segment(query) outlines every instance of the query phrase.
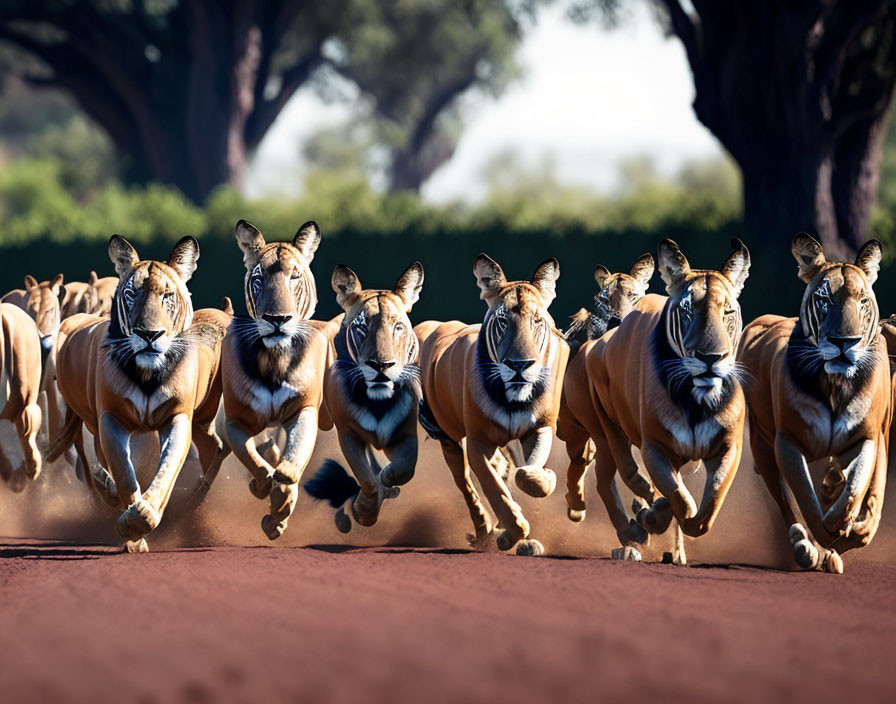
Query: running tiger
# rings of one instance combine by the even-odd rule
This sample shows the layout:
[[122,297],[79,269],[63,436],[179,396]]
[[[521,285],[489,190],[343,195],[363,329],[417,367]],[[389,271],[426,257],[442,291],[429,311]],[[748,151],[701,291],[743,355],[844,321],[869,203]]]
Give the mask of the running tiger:
[[[669,296],[646,295],[620,325],[592,344],[584,355],[593,406],[575,419],[587,429],[597,447],[595,463],[599,492],[623,547],[613,551],[614,558],[641,560],[640,547],[651,533],[665,533],[674,517],[678,523],[672,562],[686,563],[681,531],[693,537],[705,534],[713,524],[737,470],[740,459],[746,411],[735,356],[742,325],[738,299],[751,266],[749,252],[740,240],[732,239],[733,250],[721,271],[693,270],[677,245],[668,238],[659,244],[658,265]],[[681,480],[680,471],[691,461],[702,460],[706,470],[706,483],[699,508]],[[630,521],[612,484],[617,468],[636,496],[637,521]],[[638,447],[652,484],[640,475],[631,447]],[[654,501],[654,489],[663,495]]]
[[[82,462],[89,466],[84,454],[82,424],[91,432],[99,465],[87,471],[87,479],[106,502],[123,510],[117,522],[118,533],[127,540],[128,551],[147,551],[145,536],[159,525],[192,441],[197,444],[204,469],[219,457],[220,443],[210,430],[220,399],[218,362],[228,316],[221,311],[197,311],[195,316],[186,284],[196,269],[200,246],[193,237],[185,237],[175,245],[167,262],[141,260],[132,245],[116,234],[109,241],[109,255],[120,278],[110,319],[92,314],[78,314],[62,322],[57,362],[58,385],[68,407],[63,433],[47,454],[50,462],[74,443]],[[154,477],[146,490],[142,492],[130,450],[131,436],[155,432],[159,433],[160,455]]]
[[[418,455],[417,410],[421,395],[419,376],[419,346],[408,316],[422,289],[424,273],[421,263],[414,261],[400,277],[392,290],[364,290],[356,274],[344,265],[336,266],[331,281],[338,302],[345,311],[333,340],[336,358],[327,371],[324,384],[324,403],[337,431],[340,447],[357,481],[353,481],[336,461],[330,459],[304,487],[313,498],[328,500],[337,511],[335,518],[337,527],[342,533],[351,530],[351,518],[364,527],[376,523],[383,500],[398,495],[398,487],[410,481],[414,475]],[[382,450],[390,462],[384,467],[380,467],[372,450]]]
[[[852,264],[827,260],[819,242],[802,232],[792,240],[792,252],[798,264],[798,277],[807,284],[797,319],[765,314],[745,328],[738,355],[756,381],[747,388],[751,446],[757,471],[762,476],[786,523],[796,563],[802,568],[837,573],[843,572],[842,552],[870,543],[880,523],[886,478],[889,427],[892,419],[893,391],[885,340],[878,334],[879,314],[873,286],[878,274],[882,253],[880,241],[867,241]],[[829,457],[829,465],[817,491],[813,484],[807,463]],[[794,498],[805,525],[797,519],[790,500]]]
[[[655,270],[654,258],[649,254],[644,254],[636,260],[629,274],[623,273],[612,274],[603,265],[595,269],[595,280],[598,285],[594,310],[590,315],[584,309],[576,316],[582,324],[572,326],[564,333],[571,350],[571,358],[564,377],[562,400],[558,418],[557,435],[565,444],[570,462],[567,471],[567,515],[571,521],[579,522],[584,519],[586,510],[584,480],[586,469],[594,459],[595,447],[584,422],[576,419],[594,416],[594,412],[585,360],[593,341],[619,325],[645,295]],[[597,433],[595,440],[602,438],[597,418],[593,418],[588,425]],[[599,484],[599,492],[615,491],[615,486]],[[652,493],[648,492],[645,497],[652,500]]]
[[[294,509],[298,494],[298,483],[314,449],[319,421],[322,429],[333,427],[326,414],[319,414],[323,393],[323,377],[331,359],[329,340],[323,331],[328,324],[309,321],[317,305],[316,287],[309,266],[320,243],[321,233],[316,223],[308,222],[301,226],[291,242],[266,242],[261,232],[249,222],[240,219],[235,228],[235,238],[242,252],[246,272],[244,288],[249,318],[234,317],[225,342],[222,362],[224,414],[226,419],[222,431],[230,448],[250,473],[249,489],[259,499],[270,498],[270,513],[263,517],[261,526],[268,539],[274,540],[281,536]],[[254,437],[270,426],[283,426],[287,436],[286,446],[275,468],[259,451]]]
[[529,537],[530,525],[515,502],[499,470],[491,463],[497,449],[516,439],[521,440],[527,463],[516,471],[516,483],[524,492],[537,497],[550,495],[557,481],[554,472],[544,467],[549,454],[560,401],[562,381],[569,350],[547,310],[555,295],[555,286],[560,273],[558,261],[552,258],[539,265],[530,281],[508,282],[500,266],[483,253],[474,262],[474,275],[488,308],[482,325],[467,325],[458,321],[422,323],[414,328],[421,345],[421,371],[424,397],[421,402],[420,421],[429,434],[440,441],[445,460],[467,504],[476,534],[468,537],[473,546],[483,546],[492,532],[491,520],[471,479],[469,468],[473,470],[502,530],[496,538],[499,549],[507,551],[517,545],[517,554],[544,554],[543,544]]

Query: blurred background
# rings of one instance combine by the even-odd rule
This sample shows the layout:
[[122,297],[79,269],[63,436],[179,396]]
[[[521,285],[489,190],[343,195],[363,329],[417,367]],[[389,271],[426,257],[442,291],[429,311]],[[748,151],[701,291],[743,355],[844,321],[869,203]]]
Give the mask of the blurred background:
[[[203,254],[191,287],[197,306],[216,305],[226,293],[242,311],[242,258],[232,236],[235,220],[246,217],[272,239],[289,239],[304,220],[317,219],[325,235],[314,264],[323,318],[338,312],[328,281],[336,262],[352,266],[367,287],[389,287],[412,259],[423,261],[427,281],[412,319],[480,319],[483,311],[471,272],[474,255],[485,250],[502,264],[509,278],[526,278],[547,255],[559,258],[562,274],[553,311],[558,324],[593,298],[595,264],[623,271],[664,236],[678,240],[694,267],[721,267],[733,235],[745,239],[754,256],[743,299],[746,320],[764,312],[796,314],[802,290],[788,246],[794,233],[803,229],[821,238],[830,256],[850,256],[868,236],[882,239],[890,264],[896,211],[896,130],[889,117],[896,71],[896,6],[885,0],[811,2],[674,0],[243,0],[2,0],[0,15],[0,290],[18,287],[25,272],[44,280],[61,271],[68,281],[112,273],[105,246],[112,232],[131,238],[144,257],[165,257],[172,243],[187,233],[199,237]],[[896,279],[886,268],[876,286],[882,314],[892,313]]]

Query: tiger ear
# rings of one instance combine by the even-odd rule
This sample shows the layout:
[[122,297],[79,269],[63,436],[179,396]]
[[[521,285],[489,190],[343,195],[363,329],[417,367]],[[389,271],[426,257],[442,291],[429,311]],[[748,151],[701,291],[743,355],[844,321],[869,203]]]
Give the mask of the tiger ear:
[[357,275],[349,268],[343,265],[337,265],[335,268],[331,278],[331,284],[333,289],[336,294],[336,299],[339,304],[347,313],[351,308],[358,299],[358,295],[362,289],[361,283]]
[[732,238],[731,245],[733,250],[723,267],[721,272],[732,284],[735,291],[735,296],[739,296],[748,277],[751,260],[749,251],[742,241],[737,238]]
[[26,291],[30,291],[31,289],[36,287],[39,285],[36,279],[31,275],[29,274],[24,277],[24,283]]
[[51,289],[56,290],[61,287],[64,281],[64,276],[62,273],[58,273],[52,280],[50,285]]
[[594,274],[594,279],[597,285],[598,290],[602,290],[606,283],[607,279],[611,276],[611,272],[607,268],[602,265],[598,265],[595,269]]
[[536,269],[533,275],[531,282],[539,291],[546,307],[550,306],[556,296],[556,282],[559,278],[560,274],[560,268],[559,263],[556,258],[551,257],[542,262]]
[[114,266],[116,272],[120,278],[124,277],[139,261],[139,257],[134,247],[124,238],[116,234],[110,238],[108,249],[110,259]]
[[689,263],[675,242],[670,239],[663,239],[660,243],[658,250],[658,259],[660,275],[666,285],[666,289],[669,294],[673,294],[684,285],[691,270]]
[[414,261],[400,277],[393,290],[394,294],[401,298],[405,305],[405,311],[409,313],[413,305],[418,301],[423,284],[424,274],[423,265],[418,261]]
[[297,248],[309,264],[312,261],[320,243],[321,237],[321,232],[316,222],[312,221],[308,221],[300,227],[295,236],[292,244]]
[[185,236],[174,246],[167,264],[176,270],[185,284],[191,278],[197,267],[197,262],[200,256],[198,240],[191,236]]
[[639,282],[640,285],[646,290],[655,271],[655,264],[654,259],[650,253],[644,253],[635,262],[630,271],[630,275]]
[[795,235],[792,241],[791,251],[798,264],[798,275],[801,280],[807,283],[811,282],[817,273],[827,263],[821,244],[809,234],[802,232]]
[[484,253],[480,253],[475,260],[473,272],[478,286],[481,290],[480,299],[485,300],[490,306],[497,300],[500,289],[506,284],[506,278],[499,264]]
[[88,277],[87,282],[88,286],[95,286],[98,280],[98,274],[93,270],[91,270]]
[[223,312],[231,316],[235,315],[234,314],[234,310],[232,302],[229,296],[222,296],[221,306],[220,307]]
[[266,243],[262,233],[253,225],[245,220],[241,219],[236,223],[235,230],[235,237],[239,247],[243,253],[243,260],[245,266],[248,272],[255,266],[259,259],[261,250],[263,249]]
[[861,248],[858,253],[854,264],[864,271],[868,279],[870,284],[874,284],[878,276],[882,254],[882,245],[880,241],[873,239],[865,243]]

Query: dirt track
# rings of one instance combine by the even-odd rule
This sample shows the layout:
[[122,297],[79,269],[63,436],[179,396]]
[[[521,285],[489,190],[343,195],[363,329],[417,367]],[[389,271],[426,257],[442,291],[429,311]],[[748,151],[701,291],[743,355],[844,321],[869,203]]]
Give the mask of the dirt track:
[[[892,661],[896,568],[889,566],[895,532],[888,515],[872,547],[846,555],[846,575],[800,574],[767,569],[790,566],[784,531],[746,460],[718,523],[708,537],[686,544],[691,562],[752,563],[766,568],[617,564],[606,559],[614,539],[589,477],[589,513],[583,525],[566,521],[562,486],[547,501],[523,500],[524,511],[553,558],[526,558],[463,551],[470,520],[433,442],[423,444],[417,476],[396,501],[388,503],[376,528],[341,536],[332,526],[332,512],[302,496],[287,533],[271,547],[258,526],[266,507],[248,494],[244,470],[229,460],[197,518],[187,519],[177,507],[195,479],[196,466],[188,466],[149,555],[118,554],[111,514],[90,499],[61,464],[19,496],[0,486],[0,579],[0,702],[334,701],[593,701],[605,697],[630,701],[841,701],[891,698],[896,676]],[[332,433],[323,435],[311,467],[334,453]],[[564,453],[559,442],[550,463],[563,477]],[[662,536],[647,559],[657,559],[664,548]]]
[[862,564],[842,578],[818,574],[790,574],[750,568],[692,568],[614,563],[596,559],[540,559],[422,549],[332,548],[276,549],[228,548],[185,550],[134,557],[102,549],[31,543],[0,548],[0,578],[4,602],[0,624],[0,687],[5,702],[204,701],[516,702],[621,700],[636,701],[875,701],[891,695],[896,678],[891,655],[896,616],[891,608],[896,569]]

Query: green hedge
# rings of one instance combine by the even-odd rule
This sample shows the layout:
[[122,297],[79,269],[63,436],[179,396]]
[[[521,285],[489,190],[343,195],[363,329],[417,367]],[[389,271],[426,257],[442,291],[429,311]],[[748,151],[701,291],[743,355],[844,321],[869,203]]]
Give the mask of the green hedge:
[[[677,240],[693,266],[719,268],[728,254],[730,236],[739,234],[734,223],[717,231],[697,234],[668,227],[661,232],[628,231],[596,233],[570,229],[561,234],[540,230],[511,232],[497,227],[446,232],[390,234],[347,229],[325,233],[313,266],[320,300],[317,317],[328,318],[339,312],[328,281],[337,262],[353,267],[366,287],[389,288],[408,264],[418,258],[424,265],[426,277],[422,296],[412,315],[412,320],[459,318],[468,321],[478,321],[485,312],[472,276],[472,263],[477,253],[484,250],[497,260],[510,278],[528,278],[539,262],[550,255],[559,258],[562,274],[552,312],[559,326],[580,307],[589,305],[594,292],[593,267],[601,262],[613,270],[627,269],[639,254],[654,251],[661,236],[669,236]],[[21,285],[23,273],[31,273],[43,280],[62,270],[67,280],[84,280],[91,267],[103,275],[113,274],[106,250],[106,242],[98,239],[60,243],[44,239],[0,248],[4,263],[0,284],[5,291]],[[766,312],[796,314],[803,289],[786,244],[772,248],[752,248],[753,266],[742,297],[745,320]],[[218,305],[223,294],[231,296],[238,311],[245,311],[242,295],[243,270],[241,255],[230,232],[200,235],[201,261],[190,287],[197,307]],[[885,270],[876,286],[882,314],[893,312],[891,302],[896,294],[896,278]],[[160,240],[137,245],[142,257],[166,258],[172,243]],[[270,233],[271,238],[290,239],[292,232]],[[663,292],[658,274],[653,280],[651,290]]]
[[[628,269],[636,257],[645,251],[654,253],[662,236],[677,240],[694,267],[721,267],[728,253],[730,236],[743,236],[736,205],[731,198],[705,190],[689,191],[667,184],[655,184],[614,200],[572,191],[534,190],[530,193],[494,194],[487,204],[474,210],[427,206],[411,195],[385,196],[372,192],[366,183],[315,177],[314,188],[297,200],[247,200],[224,188],[213,195],[202,209],[189,204],[178,192],[162,187],[126,188],[112,182],[77,203],[65,188],[58,163],[22,160],[0,174],[0,257],[0,290],[19,288],[26,272],[44,280],[61,271],[68,280],[84,280],[91,268],[103,276],[113,273],[105,248],[110,234],[117,232],[132,240],[143,257],[166,258],[173,242],[187,233],[199,238],[202,258],[191,286],[197,307],[218,305],[223,294],[232,297],[238,311],[243,311],[241,254],[233,239],[233,225],[240,217],[254,222],[269,239],[290,239],[302,221],[315,219],[325,235],[313,265],[320,299],[317,317],[330,317],[339,312],[328,281],[337,262],[353,267],[366,287],[390,287],[410,261],[421,260],[427,273],[423,294],[411,318],[480,320],[484,311],[471,271],[475,255],[483,250],[500,262],[509,278],[527,278],[544,257],[558,257],[562,273],[552,311],[559,326],[580,307],[590,305],[594,290],[592,271],[599,262],[614,271]],[[745,320],[767,312],[794,314],[798,308],[802,289],[787,243],[760,246],[748,240],[754,263],[742,298]],[[876,287],[883,314],[892,313],[896,279],[885,269]],[[875,221],[875,231],[889,239],[893,222],[883,213]],[[651,290],[663,290],[657,275]]]

